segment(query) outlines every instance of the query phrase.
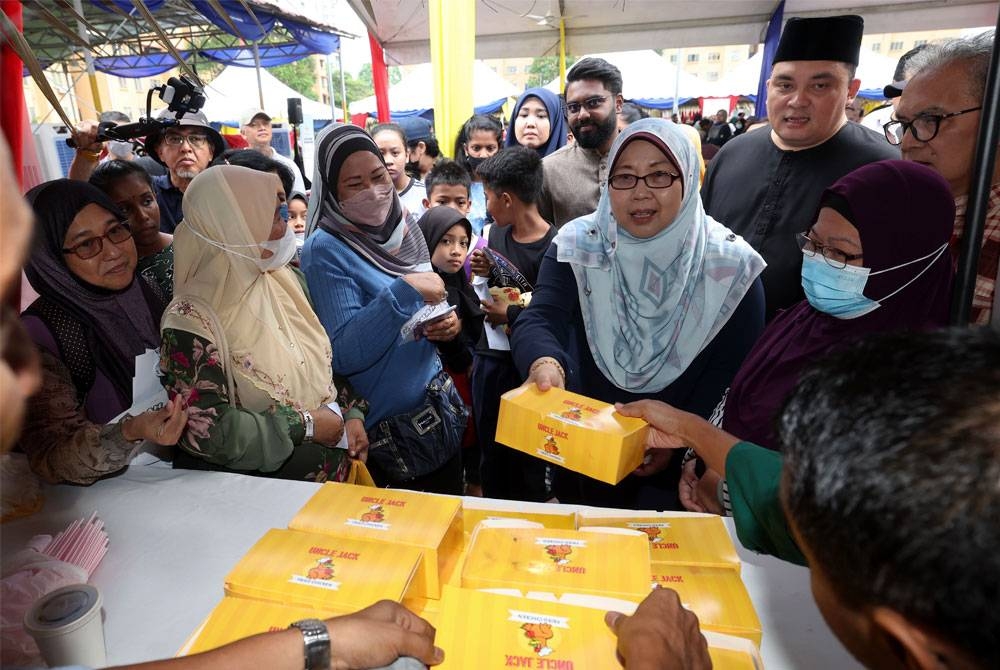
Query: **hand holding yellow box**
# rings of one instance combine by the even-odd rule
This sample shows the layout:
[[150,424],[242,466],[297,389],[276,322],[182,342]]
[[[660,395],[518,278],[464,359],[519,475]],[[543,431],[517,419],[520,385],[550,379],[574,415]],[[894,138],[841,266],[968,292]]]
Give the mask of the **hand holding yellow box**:
[[543,393],[534,384],[512,390],[502,395],[496,434],[496,441],[523,452],[607,483],[617,484],[643,462],[648,425],[643,420],[619,415],[612,405],[556,388]]
[[463,540],[462,529],[461,502],[459,498],[392,489],[376,489],[339,483],[326,483],[299,511],[288,526],[293,529],[416,548],[423,553],[423,568],[415,579],[413,597],[440,598],[441,575],[446,571],[453,554],[460,552]]

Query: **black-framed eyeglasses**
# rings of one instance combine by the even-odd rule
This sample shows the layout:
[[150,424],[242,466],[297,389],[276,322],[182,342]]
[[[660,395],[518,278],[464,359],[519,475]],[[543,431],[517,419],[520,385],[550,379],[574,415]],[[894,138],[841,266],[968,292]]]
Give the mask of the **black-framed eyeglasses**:
[[979,106],[947,114],[920,114],[910,122],[897,120],[889,121],[883,127],[886,139],[893,145],[900,145],[906,132],[909,129],[916,141],[928,142],[934,139],[938,133],[941,121],[950,118],[981,110],[982,106]]
[[798,233],[796,237],[799,247],[804,254],[811,257],[818,253],[822,255],[825,261],[834,268],[843,269],[850,261],[862,259],[864,254],[848,254],[834,247],[824,245],[817,242],[810,238],[808,233]]
[[173,147],[181,147],[186,141],[192,148],[197,149],[205,147],[208,142],[208,136],[203,134],[191,134],[187,135],[174,133],[170,133],[165,135],[163,140],[166,145]]
[[635,188],[641,179],[649,189],[663,189],[668,188],[681,176],[665,171],[657,171],[641,176],[624,173],[611,176],[608,182],[612,189],[621,190],[627,190]]
[[583,101],[582,103],[578,102],[568,102],[565,106],[568,113],[574,115],[578,114],[584,107],[589,111],[593,111],[598,109],[608,100],[608,96],[594,96]]
[[132,237],[131,229],[128,223],[120,222],[115,224],[106,231],[104,235],[91,237],[86,239],[70,248],[63,248],[61,251],[65,254],[76,254],[80,259],[85,260],[95,257],[103,251],[103,242],[105,238],[114,244],[119,244],[124,242]]

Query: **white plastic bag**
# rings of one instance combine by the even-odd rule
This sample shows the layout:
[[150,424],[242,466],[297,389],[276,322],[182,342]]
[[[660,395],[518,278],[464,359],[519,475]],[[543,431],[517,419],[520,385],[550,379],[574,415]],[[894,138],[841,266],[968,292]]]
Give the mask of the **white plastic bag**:
[[37,599],[63,586],[88,582],[89,576],[85,570],[75,565],[54,559],[40,552],[53,540],[48,534],[33,537],[27,547],[11,555],[3,563],[0,584],[0,666],[45,666],[35,642],[23,628],[23,616]]

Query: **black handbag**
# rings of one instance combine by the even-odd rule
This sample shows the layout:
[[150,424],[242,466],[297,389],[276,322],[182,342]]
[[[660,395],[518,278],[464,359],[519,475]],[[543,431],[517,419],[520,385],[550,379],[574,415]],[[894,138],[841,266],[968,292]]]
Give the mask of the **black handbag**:
[[368,458],[394,481],[403,482],[434,472],[459,452],[468,418],[468,411],[450,376],[443,369],[431,380],[426,389],[423,405],[409,412],[403,413],[384,419],[369,431],[369,445]]

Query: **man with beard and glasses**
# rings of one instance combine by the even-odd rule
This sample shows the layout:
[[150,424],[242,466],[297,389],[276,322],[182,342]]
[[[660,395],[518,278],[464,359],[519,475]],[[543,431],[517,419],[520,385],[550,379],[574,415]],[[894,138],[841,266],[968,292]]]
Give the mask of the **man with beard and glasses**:
[[538,207],[539,213],[557,228],[574,219],[594,212],[598,204],[601,188],[607,181],[607,156],[611,146],[618,135],[617,117],[622,111],[622,76],[617,67],[600,58],[584,58],[568,72],[565,94],[567,116],[575,141],[543,159],[543,185]]
[[868,163],[900,157],[898,151],[869,130],[847,121],[845,107],[861,87],[856,75],[864,23],[860,16],[845,15],[819,18],[789,19],[781,36],[767,86],[767,114],[770,125],[769,132],[749,132],[732,139],[712,158],[701,192],[706,213],[745,239],[763,256],[768,265],[762,276],[766,299],[766,317],[769,321],[778,311],[804,300],[800,279],[802,254],[795,240],[796,233],[804,232],[815,214],[823,191],[844,175]]

